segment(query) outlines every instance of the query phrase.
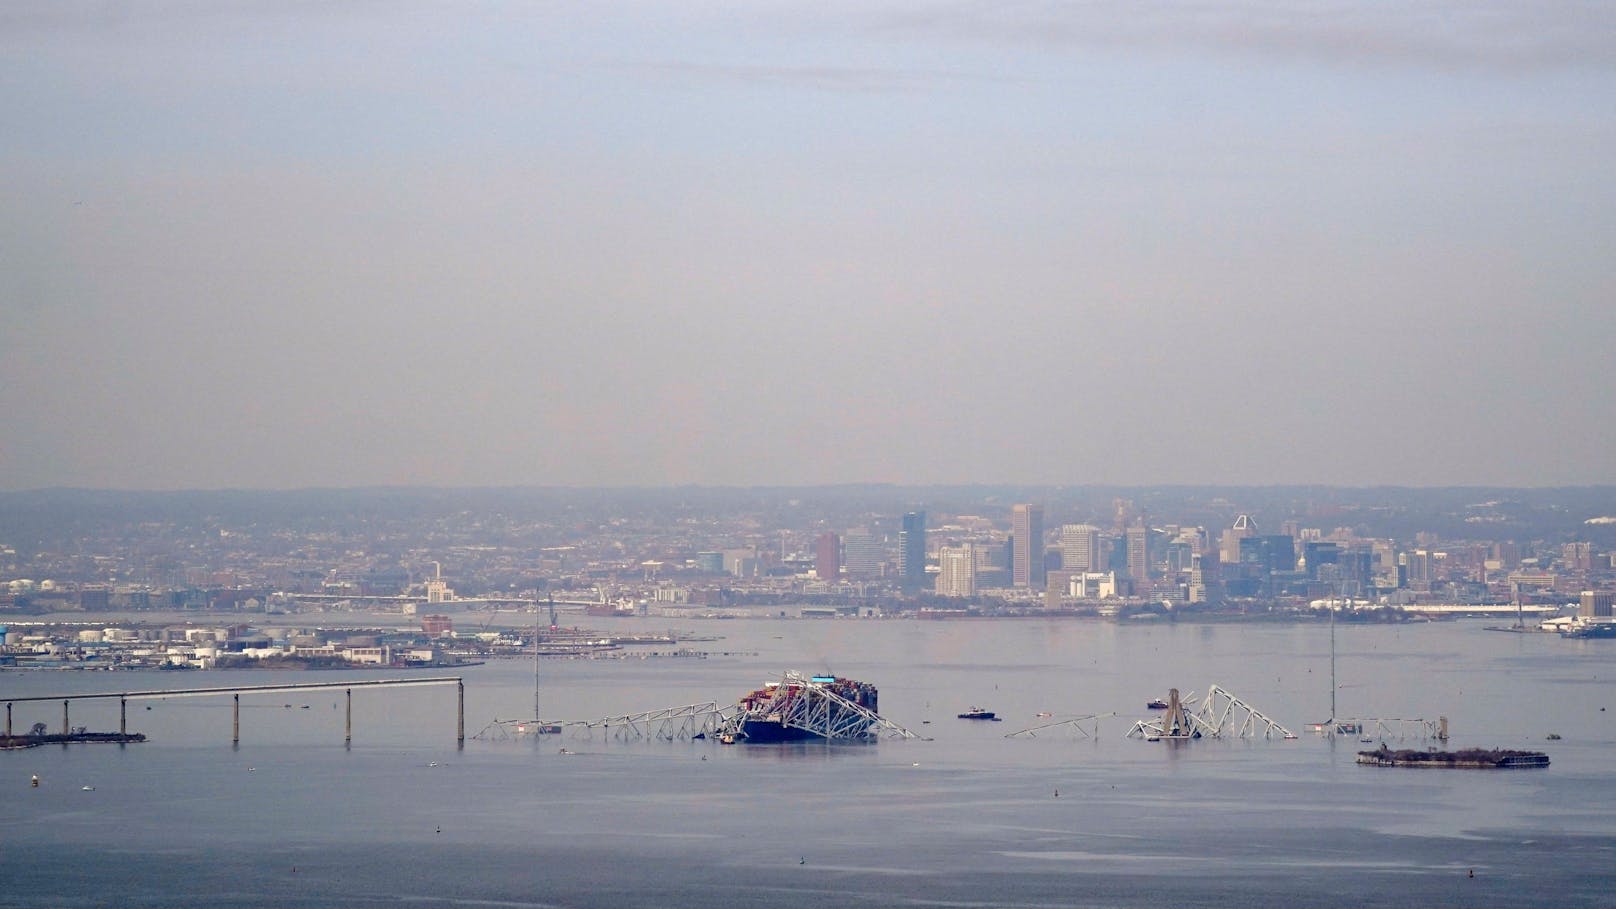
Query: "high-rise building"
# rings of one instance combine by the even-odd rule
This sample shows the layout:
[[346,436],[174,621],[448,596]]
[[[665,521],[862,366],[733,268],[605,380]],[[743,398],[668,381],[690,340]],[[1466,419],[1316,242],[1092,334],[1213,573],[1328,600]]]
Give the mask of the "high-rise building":
[[899,537],[899,578],[905,586],[920,587],[925,580],[926,528],[926,515],[924,511],[912,511],[903,516]]
[[970,542],[955,546],[944,546],[939,551],[939,572],[936,583],[936,592],[941,596],[962,597],[974,596],[976,592],[976,546]]
[[1043,507],[1035,504],[1016,504],[1012,511],[1012,583],[1016,587],[1042,588],[1045,584],[1043,529]]
[[1232,527],[1223,532],[1220,542],[1220,562],[1227,564],[1236,564],[1241,561],[1240,540],[1255,536],[1258,532],[1257,524],[1247,514],[1242,514],[1237,517]]
[[1593,569],[1593,549],[1592,544],[1585,542],[1573,542],[1562,544],[1562,562],[1565,569],[1569,571],[1588,571]]
[[1067,524],[1061,526],[1060,541],[1063,569],[1082,572],[1097,571],[1103,567],[1100,549],[1100,528],[1087,524]]
[[841,555],[840,539],[835,532],[828,531],[815,538],[815,567],[818,578],[823,581],[834,583],[840,579]]
[[1187,599],[1191,603],[1201,603],[1207,601],[1209,597],[1206,574],[1204,569],[1203,554],[1192,554],[1190,562],[1190,574]]
[[1129,526],[1126,536],[1128,576],[1135,586],[1135,592],[1140,594],[1147,593],[1150,579],[1149,544],[1149,528],[1141,521]]
[[1340,545],[1331,541],[1310,541],[1303,544],[1302,560],[1309,580],[1318,580],[1322,577],[1331,579],[1340,580],[1340,572],[1336,569],[1324,569],[1326,565],[1338,565],[1341,560],[1342,551]]
[[866,528],[854,528],[848,530],[843,536],[843,563],[849,575],[875,575],[884,573],[883,568],[887,555],[883,543],[879,540]]

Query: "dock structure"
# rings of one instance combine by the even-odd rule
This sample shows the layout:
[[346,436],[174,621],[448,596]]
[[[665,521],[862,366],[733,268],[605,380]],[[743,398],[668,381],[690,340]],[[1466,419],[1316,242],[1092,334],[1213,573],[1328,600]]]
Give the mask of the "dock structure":
[[1151,739],[1192,739],[1204,737],[1273,738],[1296,739],[1296,734],[1217,684],[1211,684],[1204,697],[1191,696],[1181,700],[1176,689],[1171,689],[1168,708],[1160,718],[1138,721],[1127,736]]
[[233,704],[232,715],[232,745],[239,745],[241,693],[252,693],[296,691],[341,690],[346,693],[345,744],[352,744],[352,697],[354,689],[389,687],[416,687],[454,684],[457,688],[457,744],[463,748],[465,739],[464,724],[464,683],[462,677],[433,677],[429,678],[362,680],[338,683],[300,683],[150,690],[19,697],[6,698],[5,736],[11,739],[13,703],[62,701],[62,735],[70,735],[69,703],[76,700],[101,700],[115,698],[119,700],[119,735],[127,736],[127,705],[129,701],[231,695]]

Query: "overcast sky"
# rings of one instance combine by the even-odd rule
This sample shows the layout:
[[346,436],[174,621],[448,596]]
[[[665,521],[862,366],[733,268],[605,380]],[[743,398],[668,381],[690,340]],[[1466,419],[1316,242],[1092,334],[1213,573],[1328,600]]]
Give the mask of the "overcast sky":
[[285,487],[389,484],[1256,483],[1549,485],[1616,482],[1616,5],[1604,2],[1467,2],[713,3],[7,2],[0,6],[0,487]]

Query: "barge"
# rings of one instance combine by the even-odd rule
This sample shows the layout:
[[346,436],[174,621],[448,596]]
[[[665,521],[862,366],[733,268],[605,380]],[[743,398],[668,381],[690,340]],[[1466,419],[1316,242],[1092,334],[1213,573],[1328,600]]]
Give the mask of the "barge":
[[1384,767],[1428,767],[1450,769],[1507,769],[1548,767],[1550,762],[1547,755],[1540,752],[1498,749],[1470,749],[1455,751],[1392,750],[1383,745],[1376,750],[1359,752],[1356,759],[1359,764]]
[[115,743],[120,744],[145,742],[146,738],[145,734],[137,733],[103,732],[90,732],[81,730],[65,734],[49,734],[0,736],[0,750],[18,750],[54,744],[97,743]]

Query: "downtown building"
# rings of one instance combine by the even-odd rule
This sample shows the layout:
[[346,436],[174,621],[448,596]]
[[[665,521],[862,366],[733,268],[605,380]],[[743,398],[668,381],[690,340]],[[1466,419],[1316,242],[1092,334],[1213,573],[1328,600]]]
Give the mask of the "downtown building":
[[955,597],[970,597],[975,595],[977,590],[977,545],[968,542],[959,545],[945,546],[939,549],[939,572],[936,582],[936,593],[942,596]]
[[1060,531],[1060,547],[1063,570],[1082,572],[1099,571],[1106,567],[1105,560],[1102,556],[1102,540],[1100,527],[1088,524],[1064,524]]
[[899,536],[899,580],[906,588],[919,589],[924,586],[926,578],[926,513],[922,511],[912,511],[903,516]]
[[1046,583],[1044,562],[1043,523],[1043,507],[1035,504],[1016,504],[1012,508],[1011,555],[1012,583],[1014,587],[1023,588],[1043,589]]

